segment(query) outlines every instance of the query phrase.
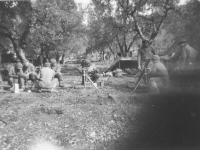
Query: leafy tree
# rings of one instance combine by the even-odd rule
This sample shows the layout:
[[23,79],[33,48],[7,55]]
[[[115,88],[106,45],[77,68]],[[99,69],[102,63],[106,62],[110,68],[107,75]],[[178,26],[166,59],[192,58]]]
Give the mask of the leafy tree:
[[200,35],[200,26],[199,28],[200,20],[200,1],[198,0],[190,0],[186,5],[185,4],[181,10],[182,12],[182,17],[184,21],[183,27],[184,27],[182,31],[182,38],[188,39],[187,40],[190,44],[195,46],[197,49],[200,45],[199,41]]
[[31,11],[32,11],[31,3],[28,1],[15,2],[13,1],[2,1],[4,2],[0,2],[0,11],[1,17],[0,15],[1,20],[0,25],[0,35],[2,38],[9,39],[7,44],[12,43],[14,51],[15,51],[18,57],[22,62],[27,60],[26,59],[23,50],[21,49],[23,46],[27,37],[32,24],[32,15]]
[[[81,11],[78,11],[74,0],[56,0],[58,1],[50,0],[38,0],[33,6],[30,1],[8,2],[0,2],[1,19],[0,26],[0,34],[1,38],[9,39],[7,46],[11,42],[13,46],[14,50],[19,58],[22,62],[27,61],[23,50],[29,55],[38,54],[42,59],[45,54],[47,58],[54,57],[60,57],[57,55],[64,55],[66,51],[70,51],[71,50],[76,51],[80,51],[81,43],[88,43],[83,41],[86,39],[84,27],[82,23],[83,15]],[[1,45],[2,49],[7,49],[2,43]],[[26,47],[22,46],[26,45]]]
[[[163,55],[171,53],[178,51],[178,43],[181,39],[185,39],[187,40],[189,44],[198,49],[198,48],[200,45],[198,41],[198,40],[200,37],[199,32],[198,32],[200,29],[198,25],[199,23],[200,15],[199,17],[200,2],[197,0],[190,0],[189,2],[184,5],[179,5],[176,10],[175,13],[169,13],[168,18],[164,21],[166,22],[163,28],[170,36],[165,35],[159,36],[160,38],[164,37],[164,38],[160,43],[166,39],[169,43],[167,44],[168,50],[161,55]],[[172,38],[173,44],[170,43],[172,42],[169,42],[170,37]]]
[[133,22],[130,20],[127,19],[129,18],[125,15],[120,14],[122,13],[115,13],[115,16],[111,15],[113,14],[113,10],[115,9],[111,1],[108,1],[108,3],[103,4],[103,1],[99,2],[100,1],[93,1],[95,7],[93,11],[96,12],[94,19],[95,20],[91,20],[90,25],[91,30],[90,35],[91,35],[90,39],[92,39],[90,44],[93,48],[94,49],[99,50],[103,50],[107,48],[109,48],[114,55],[114,50],[112,49],[116,49],[116,44],[115,46],[116,43],[119,50],[120,50],[123,56],[126,56],[130,49],[133,44],[133,41],[137,38],[137,34],[133,34],[132,31],[132,26]]
[[97,1],[93,0],[94,10],[92,14],[92,19],[90,24],[95,26],[90,26],[94,31],[91,37],[95,39],[99,43],[93,42],[93,44],[102,47],[107,47],[114,42],[117,43],[120,50],[123,56],[126,56],[132,46],[134,42],[138,41],[138,38],[142,40],[147,40],[149,43],[149,45],[153,43],[154,40],[158,35],[170,11],[173,10],[178,3],[178,1],[160,0],[134,0],[136,1],[128,0],[110,0],[106,1],[102,0]]
[[[77,11],[76,3],[72,0],[56,0],[58,1],[50,0],[43,0],[40,2],[38,2],[34,8],[34,23],[32,26],[30,36],[29,35],[30,48],[38,49],[39,47],[41,50],[40,55],[42,59],[45,55],[48,59],[51,57],[55,57],[59,58],[61,56],[59,55],[64,55],[65,51],[69,50],[69,46],[71,48],[73,47],[70,43],[78,36],[81,28],[82,18],[83,17],[81,13]],[[43,62],[42,60],[40,61]]]

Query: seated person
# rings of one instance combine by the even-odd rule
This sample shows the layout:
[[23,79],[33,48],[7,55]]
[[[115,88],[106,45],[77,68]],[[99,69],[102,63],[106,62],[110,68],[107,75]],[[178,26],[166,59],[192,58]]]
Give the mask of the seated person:
[[24,62],[23,66],[23,70],[22,68],[25,78],[25,85],[27,82],[27,80],[31,80],[33,83],[36,79],[36,74],[37,76],[35,66],[31,63],[27,61],[25,62]]
[[99,77],[98,71],[99,73],[98,69],[97,69],[95,64],[94,63],[90,63],[92,62],[88,59],[85,60],[85,65],[87,72],[90,77],[90,78],[95,84],[97,82],[100,76]]
[[47,62],[47,63],[44,64],[44,68],[42,68],[40,72],[40,76],[38,80],[37,82],[36,80],[35,86],[38,90],[38,92],[42,92],[42,89],[46,89],[51,91],[49,92],[58,92],[55,89],[55,88],[58,84],[58,79],[53,77],[55,77],[55,71],[51,69],[51,64]]
[[10,68],[8,71],[8,83],[11,87],[10,90],[14,90],[14,83],[18,83],[23,91],[25,89],[24,84],[25,78],[24,80],[24,75],[22,70],[23,66],[22,63],[18,62],[15,66],[11,67]]
[[55,72],[55,78],[57,78],[59,82],[59,86],[62,87],[63,87],[62,81],[63,82],[61,71],[61,67],[60,64],[57,64],[56,59],[52,59],[50,60],[51,64],[51,70],[52,68]]
[[148,83],[149,89],[149,94],[154,95],[159,94],[162,90],[164,86],[168,86],[169,82],[169,77],[168,72],[166,68],[160,61],[160,57],[157,55],[153,55],[152,59],[153,65],[151,68],[151,69],[148,75],[149,75],[149,79]]

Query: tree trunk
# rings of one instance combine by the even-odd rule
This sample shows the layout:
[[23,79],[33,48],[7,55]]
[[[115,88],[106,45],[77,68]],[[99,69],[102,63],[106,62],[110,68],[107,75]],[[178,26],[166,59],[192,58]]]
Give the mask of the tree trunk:
[[120,50],[123,57],[127,57],[127,53],[125,52],[123,48],[121,49]]
[[111,46],[109,46],[109,49],[112,54],[115,55],[115,54]]
[[17,57],[20,61],[22,63],[28,61],[25,56],[25,54],[23,50],[23,49],[20,48],[17,43],[14,39],[10,38],[11,41],[13,45],[15,53],[16,53]]
[[24,51],[23,51],[20,47],[18,51],[20,56],[22,60],[22,62],[24,62],[28,61],[26,58]]
[[25,40],[29,33],[31,23],[31,19],[30,19],[21,37],[22,38],[15,38],[15,35],[13,33],[8,27],[1,24],[0,27],[2,30],[0,31],[0,35],[4,37],[9,39],[13,45],[13,47],[18,59],[23,63],[23,62],[28,61],[25,56],[25,54],[23,50],[22,48],[21,50],[21,47],[23,44]]
[[40,55],[40,65],[43,67],[44,66],[43,61],[44,56],[42,55]]

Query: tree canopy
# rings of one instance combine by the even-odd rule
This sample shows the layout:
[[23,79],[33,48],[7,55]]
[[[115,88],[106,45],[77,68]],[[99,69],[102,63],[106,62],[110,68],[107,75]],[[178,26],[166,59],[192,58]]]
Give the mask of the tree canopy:
[[[200,2],[197,0],[191,0],[185,5],[179,5],[179,0],[94,0],[92,1],[87,10],[78,8],[74,0],[37,0],[34,4],[29,1],[4,1],[0,2],[0,40],[1,38],[0,46],[1,50],[4,50],[13,48],[19,58],[22,62],[26,60],[25,54],[30,56],[37,55],[46,55],[46,57],[60,57],[60,55],[68,55],[71,53],[75,53],[80,54],[85,52],[87,47],[87,52],[94,51],[104,52],[109,49],[113,54],[119,52],[125,57],[129,52],[138,48],[142,40],[148,41],[150,46],[152,44],[157,49],[167,49],[171,45],[182,38],[184,38],[197,47],[199,46],[199,18]],[[85,13],[88,13],[88,25],[83,24]],[[26,44],[26,48],[22,46]]]
[[166,18],[171,10],[174,10],[177,5],[177,1],[162,0],[156,1],[158,0],[147,1],[149,0],[138,0],[134,1],[128,0],[123,1],[121,0],[110,0],[106,1],[102,0],[97,1],[93,0],[93,4],[92,8],[90,24],[91,30],[91,38],[95,42],[90,42],[94,45],[94,48],[111,47],[115,42],[117,44],[123,56],[126,56],[129,51],[133,48],[134,43],[138,43],[138,40],[146,40],[151,44],[159,33],[163,25]]
[[0,33],[1,37],[9,39],[13,46],[15,51],[18,55],[21,61],[25,61],[25,57],[20,54],[21,45],[25,44],[28,46],[22,49],[29,55],[35,54],[42,55],[58,54],[59,49],[59,54],[64,53],[69,50],[77,51],[81,49],[78,46],[81,41],[86,40],[84,32],[85,28],[82,23],[83,17],[82,12],[77,10],[77,6],[73,0],[56,0],[58,1],[50,0],[39,0],[33,5],[29,1],[9,2],[1,2],[1,16],[2,20],[0,26]]

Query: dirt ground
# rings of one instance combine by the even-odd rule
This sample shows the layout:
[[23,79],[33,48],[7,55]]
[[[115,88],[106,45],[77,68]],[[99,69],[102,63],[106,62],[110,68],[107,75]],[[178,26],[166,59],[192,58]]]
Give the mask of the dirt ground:
[[[130,150],[134,149],[139,150],[154,149],[158,150],[162,149],[167,150],[172,149],[180,150],[184,149],[192,150],[200,148],[200,99],[198,85],[195,87],[189,86],[185,87],[181,84],[177,85],[176,91],[172,90],[165,94],[154,97],[150,97],[144,87],[140,87],[134,94],[132,89],[128,88],[126,84],[134,82],[134,78],[130,76],[124,76],[120,78],[108,77],[103,87],[99,86],[100,92],[95,89],[91,85],[85,89],[83,88],[77,88],[81,83],[81,77],[78,71],[73,64],[69,65],[64,65],[62,70],[64,78],[64,82],[67,87],[58,89],[59,93],[50,93],[46,92],[42,93],[30,92],[32,93],[23,92],[16,94],[8,91],[0,93],[0,150],[123,150]],[[105,70],[105,65],[99,64],[98,66],[102,71]]]

